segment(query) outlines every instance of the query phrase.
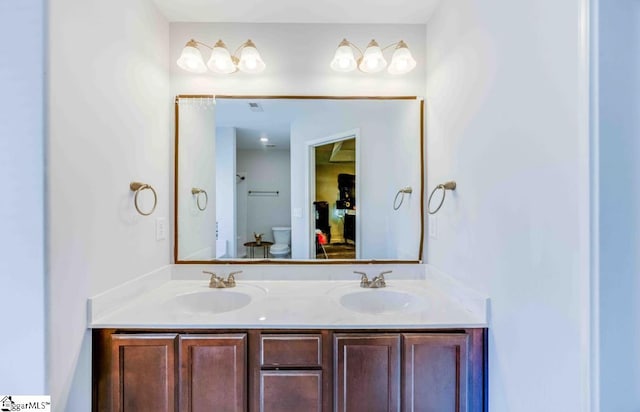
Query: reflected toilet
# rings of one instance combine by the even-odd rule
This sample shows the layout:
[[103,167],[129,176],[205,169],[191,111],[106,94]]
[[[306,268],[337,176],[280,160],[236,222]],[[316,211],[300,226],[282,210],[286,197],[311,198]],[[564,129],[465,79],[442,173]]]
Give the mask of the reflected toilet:
[[291,227],[272,227],[274,243],[270,248],[269,253],[275,258],[285,258],[289,256],[291,251],[290,247],[291,237]]

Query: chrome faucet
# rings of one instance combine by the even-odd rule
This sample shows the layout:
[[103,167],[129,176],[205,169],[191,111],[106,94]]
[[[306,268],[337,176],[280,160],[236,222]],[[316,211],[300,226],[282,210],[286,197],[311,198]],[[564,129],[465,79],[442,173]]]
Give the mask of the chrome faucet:
[[385,271],[381,272],[378,276],[376,276],[371,280],[369,280],[365,272],[355,271],[353,272],[361,275],[360,287],[365,288],[382,288],[386,287],[386,284],[384,276],[386,274],[393,273],[390,269],[389,271]]
[[211,276],[209,283],[209,288],[231,288],[236,286],[235,276],[243,271],[236,271],[229,273],[229,274],[226,280],[222,277],[218,277],[215,273],[207,271],[202,272]]

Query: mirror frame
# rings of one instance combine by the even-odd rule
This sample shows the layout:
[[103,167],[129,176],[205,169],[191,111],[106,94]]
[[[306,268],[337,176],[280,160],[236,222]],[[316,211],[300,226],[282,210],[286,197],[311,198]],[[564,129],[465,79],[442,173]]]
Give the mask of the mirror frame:
[[[236,95],[180,94],[175,97],[174,106],[174,133],[175,137],[174,148],[174,213],[173,260],[175,264],[271,264],[278,265],[301,264],[319,265],[336,264],[415,264],[422,263],[424,240],[424,221],[425,217],[424,204],[424,175],[425,171],[424,138],[424,99],[417,96],[323,96],[301,95]],[[351,259],[317,260],[283,259],[235,259],[223,260],[219,259],[201,260],[179,260],[178,253],[178,189],[179,119],[179,99],[195,99],[199,98],[222,99],[269,99],[326,100],[419,100],[420,138],[420,210],[420,240],[417,260],[401,260]]]

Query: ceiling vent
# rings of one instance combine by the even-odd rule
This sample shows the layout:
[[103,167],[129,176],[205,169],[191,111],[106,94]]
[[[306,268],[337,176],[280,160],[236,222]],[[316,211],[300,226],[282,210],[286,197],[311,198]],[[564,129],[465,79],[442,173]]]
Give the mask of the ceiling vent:
[[253,102],[249,102],[248,104],[251,111],[256,112],[262,112],[264,111],[262,107],[259,103]]

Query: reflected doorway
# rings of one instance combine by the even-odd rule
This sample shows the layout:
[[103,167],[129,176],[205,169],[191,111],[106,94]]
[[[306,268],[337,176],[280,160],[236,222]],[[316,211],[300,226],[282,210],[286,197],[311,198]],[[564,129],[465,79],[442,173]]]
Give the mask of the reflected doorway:
[[354,135],[348,135],[313,147],[315,162],[313,169],[314,173],[313,212],[315,223],[314,227],[315,259],[357,259],[357,239],[356,235],[357,219],[357,196],[356,139]]

